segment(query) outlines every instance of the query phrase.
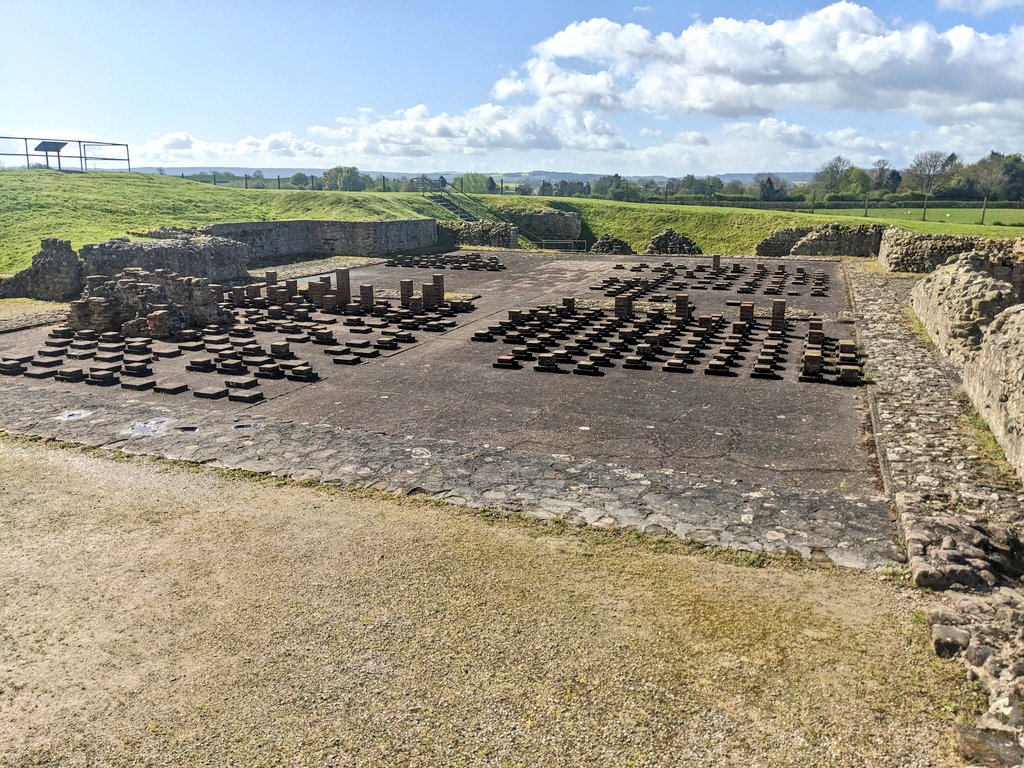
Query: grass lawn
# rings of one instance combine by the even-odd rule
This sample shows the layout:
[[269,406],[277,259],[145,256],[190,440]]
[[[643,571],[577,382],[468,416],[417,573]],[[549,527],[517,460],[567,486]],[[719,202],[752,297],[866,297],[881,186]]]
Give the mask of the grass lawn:
[[[1004,234],[984,235],[995,237],[1017,237],[1024,236],[1024,209],[997,209],[989,208],[985,214],[985,230],[997,228]],[[930,226],[940,226],[948,224],[978,226],[982,213],[981,209],[928,207],[926,214],[926,223]],[[883,221],[901,226],[921,223],[921,209],[875,209],[869,211],[873,221]],[[835,210],[829,212],[830,215],[863,218],[863,210]]]
[[89,452],[0,437],[0,474],[6,499],[0,519],[0,584],[5,600],[0,675],[0,765],[579,766],[956,766],[953,727],[974,720],[986,700],[958,663],[933,656],[921,617],[928,597],[905,586],[902,576],[863,573],[784,560],[741,566],[738,555],[692,554],[682,542],[502,519],[424,501],[304,486],[135,459],[115,461]]

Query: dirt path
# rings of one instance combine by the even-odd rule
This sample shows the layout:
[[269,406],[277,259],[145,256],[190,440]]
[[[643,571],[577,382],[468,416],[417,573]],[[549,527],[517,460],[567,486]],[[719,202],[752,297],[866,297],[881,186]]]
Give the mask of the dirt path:
[[140,461],[114,461],[82,452],[0,438],[0,764],[5,765],[663,765],[957,765],[949,737],[955,722],[976,713],[981,698],[964,684],[960,666],[934,659],[923,642],[918,596],[870,574],[779,567],[751,568],[684,553],[678,543],[488,520],[452,508],[234,478]]

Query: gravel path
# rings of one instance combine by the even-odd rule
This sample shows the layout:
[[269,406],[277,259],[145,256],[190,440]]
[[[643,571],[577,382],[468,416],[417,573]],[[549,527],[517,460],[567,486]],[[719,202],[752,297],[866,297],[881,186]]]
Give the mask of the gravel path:
[[921,596],[875,575],[833,568],[743,567],[706,555],[688,555],[682,542],[526,523],[494,522],[452,507],[173,468],[141,459],[115,461],[87,452],[0,437],[0,765],[574,765],[824,765],[946,766],[960,763],[949,750],[954,721],[970,721],[983,703],[954,664],[931,657],[920,620]]

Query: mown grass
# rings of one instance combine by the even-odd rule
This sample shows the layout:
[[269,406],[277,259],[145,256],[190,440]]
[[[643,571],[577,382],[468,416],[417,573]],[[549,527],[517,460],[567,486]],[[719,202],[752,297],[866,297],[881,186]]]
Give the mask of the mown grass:
[[[75,174],[46,171],[1,170],[0,175],[0,273],[16,271],[28,265],[42,237],[55,237],[71,240],[73,247],[125,234],[130,230],[160,226],[201,226],[217,222],[304,219],[364,220],[422,218],[453,218],[451,213],[417,193],[354,193],[293,190],[250,190],[216,187],[172,176],[102,172]],[[622,238],[638,251],[644,249],[652,236],[669,226],[693,238],[705,252],[751,253],[758,242],[777,228],[814,225],[831,222],[852,223],[849,210],[816,214],[735,208],[628,203],[574,198],[495,196],[480,196],[481,203],[499,210],[539,210],[548,207],[580,213],[583,223],[583,236],[590,244],[604,232]],[[948,219],[936,208],[925,223],[901,210],[878,212],[880,216],[908,218],[855,218],[856,222],[896,223],[914,232],[1010,237],[1021,233],[1017,227],[975,225],[967,222],[978,211],[960,210]],[[1011,213],[1024,221],[1024,211],[990,211],[989,221],[1010,220]]]
[[[930,225],[964,225],[979,226],[982,210],[967,208],[946,208],[929,206],[926,215],[926,223]],[[1015,227],[1024,228],[1024,209],[999,209],[989,208],[985,214],[985,228],[995,228],[1002,233],[1002,237],[1016,237],[1024,235],[1024,229],[1014,230]],[[914,223],[921,223],[921,209],[873,209],[869,211],[873,220],[885,221],[900,226],[907,226]],[[829,215],[863,218],[863,211],[851,209],[829,211]]]

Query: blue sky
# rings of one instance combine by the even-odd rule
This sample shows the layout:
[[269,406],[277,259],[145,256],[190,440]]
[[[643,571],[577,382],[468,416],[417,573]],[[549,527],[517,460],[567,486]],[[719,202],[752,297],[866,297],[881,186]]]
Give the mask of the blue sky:
[[973,160],[991,151],[1024,152],[1024,0],[920,0],[916,2],[731,2],[634,0],[630,2],[410,2],[253,2],[0,0],[0,134],[96,138],[130,143],[136,165],[189,166],[324,167],[342,164],[383,171],[475,170],[489,173],[536,169],[584,172],[670,175],[813,169],[838,153],[866,166],[881,157],[900,167],[922,150],[943,149]]

